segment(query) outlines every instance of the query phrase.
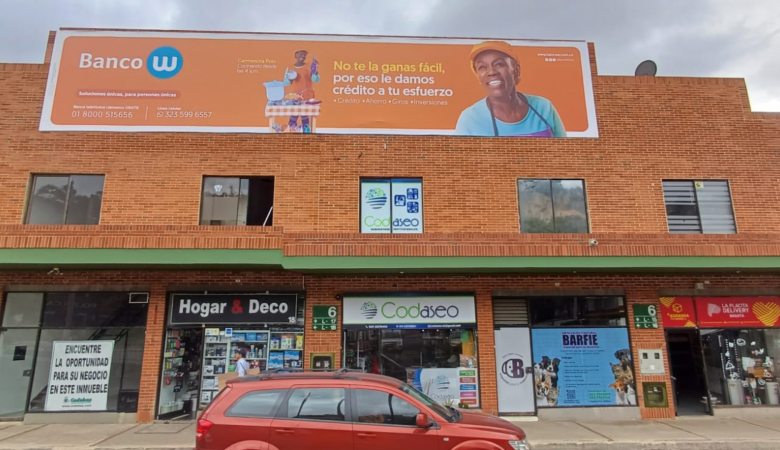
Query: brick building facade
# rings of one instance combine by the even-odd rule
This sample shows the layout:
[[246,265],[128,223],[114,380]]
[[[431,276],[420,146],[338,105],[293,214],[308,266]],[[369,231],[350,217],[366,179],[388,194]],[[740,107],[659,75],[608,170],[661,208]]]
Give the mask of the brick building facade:
[[[666,348],[665,328],[636,330],[633,324],[633,304],[659,305],[660,296],[775,296],[780,294],[780,215],[775,207],[780,176],[780,115],[752,112],[743,79],[604,76],[597,73],[595,51],[591,45],[591,64],[600,135],[599,139],[525,140],[441,137],[152,133],[38,132],[49,64],[0,64],[0,258],[0,289],[4,294],[18,292],[101,291],[149,292],[149,300],[137,418],[142,423],[156,419],[168,294],[196,290],[239,292],[299,290],[306,291],[304,365],[308,368],[311,353],[334,352],[341,368],[344,338],[340,317],[338,332],[311,330],[313,306],[334,304],[344,292],[413,293],[471,292],[476,300],[481,410],[499,413],[492,299],[500,295],[527,297],[594,295],[607,291],[624,297],[641,418],[670,418],[676,416],[669,362],[664,360],[665,375],[643,375],[639,369],[639,349]],[[518,178],[585,179],[590,234],[524,234],[520,232],[517,183]],[[32,174],[105,174],[105,181],[99,225],[23,225]],[[425,191],[425,233],[416,235],[360,235],[358,197],[361,177],[422,177]],[[263,176],[275,178],[273,227],[198,226],[203,177],[208,175]],[[662,180],[728,180],[738,233],[729,235],[669,234]],[[663,382],[671,396],[667,407],[646,407],[640,386],[648,382]],[[45,61],[50,60],[53,34]]]

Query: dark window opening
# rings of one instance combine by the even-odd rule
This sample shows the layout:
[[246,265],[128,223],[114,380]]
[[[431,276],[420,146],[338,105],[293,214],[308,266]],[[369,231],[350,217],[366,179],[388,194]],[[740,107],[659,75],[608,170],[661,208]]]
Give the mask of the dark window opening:
[[253,226],[273,226],[274,179],[269,177],[205,177],[203,184],[200,220],[200,225]]
[[531,325],[537,327],[573,327],[626,326],[626,319],[627,311],[623,297],[557,297],[555,298],[545,298],[533,299],[531,303]]

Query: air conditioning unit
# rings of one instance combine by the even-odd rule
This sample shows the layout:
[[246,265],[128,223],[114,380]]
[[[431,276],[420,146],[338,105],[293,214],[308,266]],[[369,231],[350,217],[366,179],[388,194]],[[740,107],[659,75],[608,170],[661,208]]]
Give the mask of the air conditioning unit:
[[134,304],[149,304],[149,292],[139,292],[137,293],[129,293],[129,303]]

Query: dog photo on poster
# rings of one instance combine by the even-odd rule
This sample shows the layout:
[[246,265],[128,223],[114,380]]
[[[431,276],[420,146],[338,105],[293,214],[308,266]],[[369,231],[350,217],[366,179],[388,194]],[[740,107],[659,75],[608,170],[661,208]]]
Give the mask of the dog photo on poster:
[[562,329],[536,329],[532,331],[535,391],[537,407],[545,407],[637,405],[636,388],[626,328]]

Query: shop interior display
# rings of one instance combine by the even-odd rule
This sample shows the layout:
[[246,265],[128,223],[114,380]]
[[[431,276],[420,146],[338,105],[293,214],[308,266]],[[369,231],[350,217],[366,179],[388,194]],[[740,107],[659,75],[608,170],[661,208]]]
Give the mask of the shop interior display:
[[160,395],[160,415],[177,416],[189,416],[195,408],[196,401],[199,391],[199,386],[201,367],[202,329],[189,329],[187,330],[169,330],[166,337],[163,359],[163,366]]
[[408,382],[410,371],[429,368],[476,368],[477,364],[474,330],[453,329],[398,330],[355,330],[347,332],[345,359],[345,367],[390,376]]
[[735,405],[780,405],[780,396],[776,360],[780,347],[780,329],[724,329],[722,330],[702,330],[702,340],[704,344],[711,398],[714,404]]

